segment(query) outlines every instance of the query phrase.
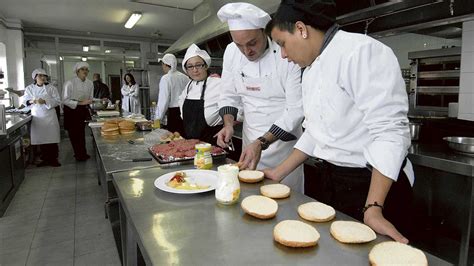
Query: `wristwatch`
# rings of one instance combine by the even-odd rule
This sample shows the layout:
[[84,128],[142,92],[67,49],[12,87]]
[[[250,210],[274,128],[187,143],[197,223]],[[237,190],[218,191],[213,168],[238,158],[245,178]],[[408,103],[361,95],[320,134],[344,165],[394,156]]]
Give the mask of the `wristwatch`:
[[258,137],[257,140],[259,140],[261,144],[261,149],[264,150],[265,150],[269,147],[270,143],[269,141],[262,136],[260,137]]

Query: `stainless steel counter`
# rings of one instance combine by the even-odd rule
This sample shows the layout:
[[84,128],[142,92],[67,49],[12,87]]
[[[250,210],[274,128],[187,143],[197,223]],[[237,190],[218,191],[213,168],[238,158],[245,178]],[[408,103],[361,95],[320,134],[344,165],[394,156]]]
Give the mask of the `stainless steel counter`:
[[[239,203],[231,206],[224,206],[217,204],[213,192],[191,195],[181,195],[164,192],[155,188],[153,183],[156,178],[168,172],[190,167],[181,166],[170,169],[160,169],[156,168],[136,171],[113,173],[113,182],[118,194],[121,206],[121,226],[124,256],[124,265],[136,265],[136,247],[139,247],[147,265],[267,265],[282,264],[293,265],[297,264],[326,265],[368,265],[368,252],[377,243],[388,240],[387,236],[378,236],[376,240],[368,244],[352,245],[341,244],[331,237],[329,231],[330,223],[311,223],[322,234],[317,247],[300,249],[288,248],[274,242],[272,237],[273,227],[280,221],[288,219],[301,220],[296,211],[298,205],[313,200],[294,191],[289,198],[278,201],[279,209],[276,217],[269,220],[260,220],[244,214],[240,207],[240,201],[248,195],[257,194],[261,184],[241,184],[242,191]],[[427,253],[429,265],[448,265],[448,263]],[[336,220],[353,220],[339,211],[336,216]]]
[[416,165],[419,165],[456,174],[467,176],[474,177],[474,157],[454,152],[453,150],[449,149],[447,145],[433,145],[413,143],[409,150],[409,154],[408,156],[411,162]]
[[31,121],[32,117],[31,115],[24,114],[8,113],[6,115],[6,124],[7,134],[11,133],[22,126]]

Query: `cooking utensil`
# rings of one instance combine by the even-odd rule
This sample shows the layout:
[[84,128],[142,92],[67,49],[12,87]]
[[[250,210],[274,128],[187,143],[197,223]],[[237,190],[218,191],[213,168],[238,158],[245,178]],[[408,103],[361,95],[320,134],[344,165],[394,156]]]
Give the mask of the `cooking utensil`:
[[450,137],[444,137],[443,140],[445,140],[450,148],[453,149],[458,152],[465,153],[469,155],[474,155],[474,138],[470,137],[469,137],[468,137],[448,136]]
[[235,149],[234,145],[232,141],[232,139],[230,139],[229,142],[225,143],[229,146],[227,148],[231,151],[235,151]]
[[411,140],[416,141],[419,139],[419,136],[422,123],[413,122],[409,122],[409,128],[410,132]]

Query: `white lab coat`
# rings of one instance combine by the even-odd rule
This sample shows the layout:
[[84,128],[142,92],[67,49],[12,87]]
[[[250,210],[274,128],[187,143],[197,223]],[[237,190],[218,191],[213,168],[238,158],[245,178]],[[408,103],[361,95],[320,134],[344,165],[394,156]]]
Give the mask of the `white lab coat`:
[[45,104],[32,104],[31,111],[32,117],[33,115],[31,126],[31,144],[36,145],[47,144],[60,142],[60,129],[55,107],[59,105],[61,102],[59,94],[56,88],[51,85],[36,86],[34,83],[26,87],[24,96],[23,97],[24,105],[26,105],[27,101],[43,98],[46,102]]
[[[303,117],[301,89],[301,72],[298,66],[281,58],[280,47],[268,39],[269,47],[261,58],[254,62],[249,61],[240,51],[234,42],[228,45],[224,54],[221,95],[219,102],[219,108],[230,106],[237,107],[242,106],[244,111],[243,132],[243,147],[245,147],[269,130],[273,124],[299,138],[302,132],[301,125]],[[263,151],[257,169],[270,168],[275,167],[288,157],[297,140],[285,142],[277,139],[267,150]],[[303,168],[301,165],[281,182],[288,185],[294,190],[302,192],[304,180]]]
[[[204,116],[208,125],[212,127],[217,125],[222,124],[222,120],[219,114],[219,108],[218,104],[221,87],[221,78],[213,77],[207,77],[206,90],[204,96]],[[194,100],[198,100],[200,99],[204,81],[191,81],[191,84],[186,85],[178,100],[178,104],[180,108],[181,118],[183,118],[183,106],[186,99]],[[187,91],[189,85],[189,94]]]
[[169,107],[170,108],[179,107],[178,101],[181,94],[190,80],[187,76],[180,72],[175,70],[170,70],[167,74],[163,75],[160,81],[159,86],[159,94],[157,103],[157,107],[155,115],[155,119],[159,119],[162,121],[166,114]]
[[121,89],[122,97],[122,109],[127,112],[130,112],[136,114],[141,114],[141,106],[139,98],[139,89],[138,84],[132,85],[130,86],[126,84],[124,84]]
[[[407,119],[408,105],[408,99],[397,59],[391,49],[374,39],[365,35],[347,32],[339,30],[320,56],[309,66],[305,69],[302,80],[304,113],[305,117],[304,126],[306,130],[295,147],[309,155],[317,157],[339,166],[364,168],[368,163],[390,179],[397,180],[402,163],[407,154],[411,142]],[[408,160],[404,170],[413,186],[414,176],[411,164]]]

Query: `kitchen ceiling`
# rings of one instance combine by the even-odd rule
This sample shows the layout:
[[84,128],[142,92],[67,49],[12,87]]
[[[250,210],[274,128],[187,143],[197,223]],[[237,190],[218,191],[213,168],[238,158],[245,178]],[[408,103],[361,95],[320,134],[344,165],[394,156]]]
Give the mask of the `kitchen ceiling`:
[[[83,0],[45,0],[41,1],[33,0],[0,0],[0,15],[6,18],[20,19],[26,32],[36,32],[61,34],[56,30],[63,30],[76,35],[97,35],[122,36],[152,39],[170,43],[177,39],[188,29],[193,26],[193,9],[203,2],[200,0]],[[133,11],[143,12],[142,19],[131,29],[127,29],[123,26]]]

